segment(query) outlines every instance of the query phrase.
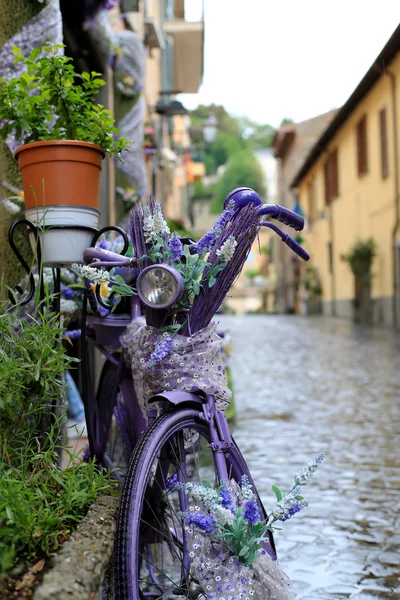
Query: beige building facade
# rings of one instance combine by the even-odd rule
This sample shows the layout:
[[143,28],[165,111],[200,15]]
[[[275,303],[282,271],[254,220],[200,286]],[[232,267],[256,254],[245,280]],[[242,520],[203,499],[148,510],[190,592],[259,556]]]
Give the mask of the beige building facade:
[[[287,124],[278,129],[273,138],[274,155],[277,161],[277,188],[276,203],[293,210],[298,200],[297,191],[291,188],[291,183],[293,178],[305,159],[315,142],[331,121],[336,111],[332,111],[302,122]],[[275,265],[277,276],[276,303],[276,312],[281,313],[296,313],[296,304],[300,274],[300,261],[287,246],[274,236],[271,248],[271,263]],[[301,201],[300,205],[303,211],[305,206]]]
[[345,258],[354,243],[373,239],[376,246],[376,255],[372,267],[371,293],[373,305],[372,322],[384,325],[400,325],[400,257],[399,198],[400,82],[400,25],[366,75],[317,141],[291,182],[292,189],[296,192],[308,218],[308,229],[304,236],[305,245],[311,256],[311,263],[321,276],[323,312],[328,315],[347,318],[352,318],[355,296],[354,276]]

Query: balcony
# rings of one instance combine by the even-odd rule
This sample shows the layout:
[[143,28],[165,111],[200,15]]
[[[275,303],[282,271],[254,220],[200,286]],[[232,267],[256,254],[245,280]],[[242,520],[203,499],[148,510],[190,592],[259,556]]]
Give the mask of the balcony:
[[204,31],[204,20],[192,21],[185,20],[184,5],[183,0],[175,0],[174,9],[166,12],[166,18],[163,23],[163,30],[164,34],[170,36],[173,40],[173,89],[182,93],[197,93],[201,84],[203,73]]

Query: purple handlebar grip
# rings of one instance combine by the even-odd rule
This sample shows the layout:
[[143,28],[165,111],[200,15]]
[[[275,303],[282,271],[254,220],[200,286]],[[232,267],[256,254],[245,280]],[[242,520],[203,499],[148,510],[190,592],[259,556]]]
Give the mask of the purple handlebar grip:
[[293,228],[297,231],[301,231],[304,227],[304,220],[301,216],[286,208],[279,205],[276,205],[278,209],[277,215],[274,217],[279,221]]
[[132,259],[123,255],[110,251],[100,248],[93,248],[93,247],[85,250],[83,254],[83,260],[85,264],[89,264],[95,261],[108,262],[117,263],[122,265],[126,265],[133,261]]
[[301,258],[306,261],[308,261],[310,257],[308,253],[294,240],[287,234],[286,233],[282,239],[282,240],[285,244]]
[[289,209],[286,208],[277,204],[265,204],[260,208],[259,213],[261,215],[269,215],[280,222],[293,228],[297,231],[301,231],[304,227],[304,219]]

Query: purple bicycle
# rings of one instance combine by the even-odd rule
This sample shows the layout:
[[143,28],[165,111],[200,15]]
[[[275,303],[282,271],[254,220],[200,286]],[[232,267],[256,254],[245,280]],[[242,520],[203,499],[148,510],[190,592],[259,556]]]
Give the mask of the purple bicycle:
[[[213,317],[242,268],[261,226],[270,228],[296,253],[306,261],[309,256],[298,244],[265,217],[273,218],[299,231],[305,226],[302,218],[286,208],[262,203],[258,195],[248,188],[238,188],[226,198],[224,211],[213,228],[198,241],[180,239],[169,233],[159,205],[151,201],[149,206],[138,206],[132,212],[130,228],[136,257],[131,258],[96,248],[89,248],[84,254],[82,273],[93,280],[109,279],[117,296],[129,296],[130,313],[124,316],[111,314],[105,318],[87,316],[86,340],[92,338],[107,359],[94,403],[86,405],[91,454],[106,467],[123,467],[117,473],[123,480],[115,550],[115,592],[117,600],[138,600],[179,596],[193,599],[207,595],[194,569],[188,542],[188,532],[183,515],[188,512],[189,501],[184,489],[187,482],[211,485],[233,481],[240,482],[244,474],[253,487],[262,515],[266,515],[245,461],[231,435],[224,411],[230,398]],[[262,544],[272,558],[277,558],[272,535],[269,531]],[[88,296],[93,308],[98,307],[98,300],[88,286]],[[125,455],[124,461],[114,447],[118,447]],[[119,354],[115,350],[121,343],[124,351]]]

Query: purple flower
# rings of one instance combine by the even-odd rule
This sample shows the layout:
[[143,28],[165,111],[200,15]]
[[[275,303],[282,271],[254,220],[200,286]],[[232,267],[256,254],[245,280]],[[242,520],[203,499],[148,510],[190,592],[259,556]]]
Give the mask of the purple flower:
[[194,513],[189,516],[187,521],[189,525],[194,525],[199,529],[207,533],[214,533],[216,529],[215,524],[216,523],[214,517],[211,515],[207,516],[200,513]]
[[167,479],[165,487],[166,491],[169,491],[173,489],[177,485],[178,481],[178,476],[176,472],[174,475]]
[[79,338],[81,335],[81,329],[76,329],[74,330],[69,330],[65,331],[65,336],[72,340],[75,339]]
[[110,10],[114,8],[115,6],[119,5],[119,0],[106,0],[105,3],[105,8],[106,10]]
[[230,220],[234,213],[234,202],[232,199],[228,204],[227,208],[225,209],[216,222],[214,226],[214,229],[219,229],[217,230],[223,229]]
[[236,513],[233,498],[230,491],[226,488],[223,488],[220,493],[220,497],[222,498],[222,507],[229,510],[234,514]]
[[173,346],[173,342],[171,338],[165,338],[156,345],[155,349],[151,355],[149,360],[147,363],[147,367],[150,368],[156,364],[160,362],[168,355],[171,350]]
[[170,238],[168,244],[169,249],[172,253],[173,257],[173,261],[179,261],[180,258],[183,254],[182,244],[179,238],[175,232],[174,232]]
[[102,306],[100,306],[99,305],[98,310],[100,317],[104,318],[110,314],[110,310]]
[[75,296],[76,295],[73,289],[67,287],[63,289],[61,293],[62,293],[63,297],[67,299],[73,299]]
[[279,520],[283,522],[287,520],[292,516],[304,508],[304,505],[297,501],[294,501],[290,508],[289,509]]
[[244,505],[244,510],[243,517],[247,520],[250,525],[256,525],[260,520],[260,515],[258,505],[256,499],[247,500]]
[[109,245],[108,242],[103,240],[104,241],[99,242],[98,246],[96,247],[107,250],[109,249]]
[[214,230],[210,230],[197,242],[196,247],[197,252],[200,254],[205,251],[207,252],[210,251],[213,244],[215,240],[215,232]]

